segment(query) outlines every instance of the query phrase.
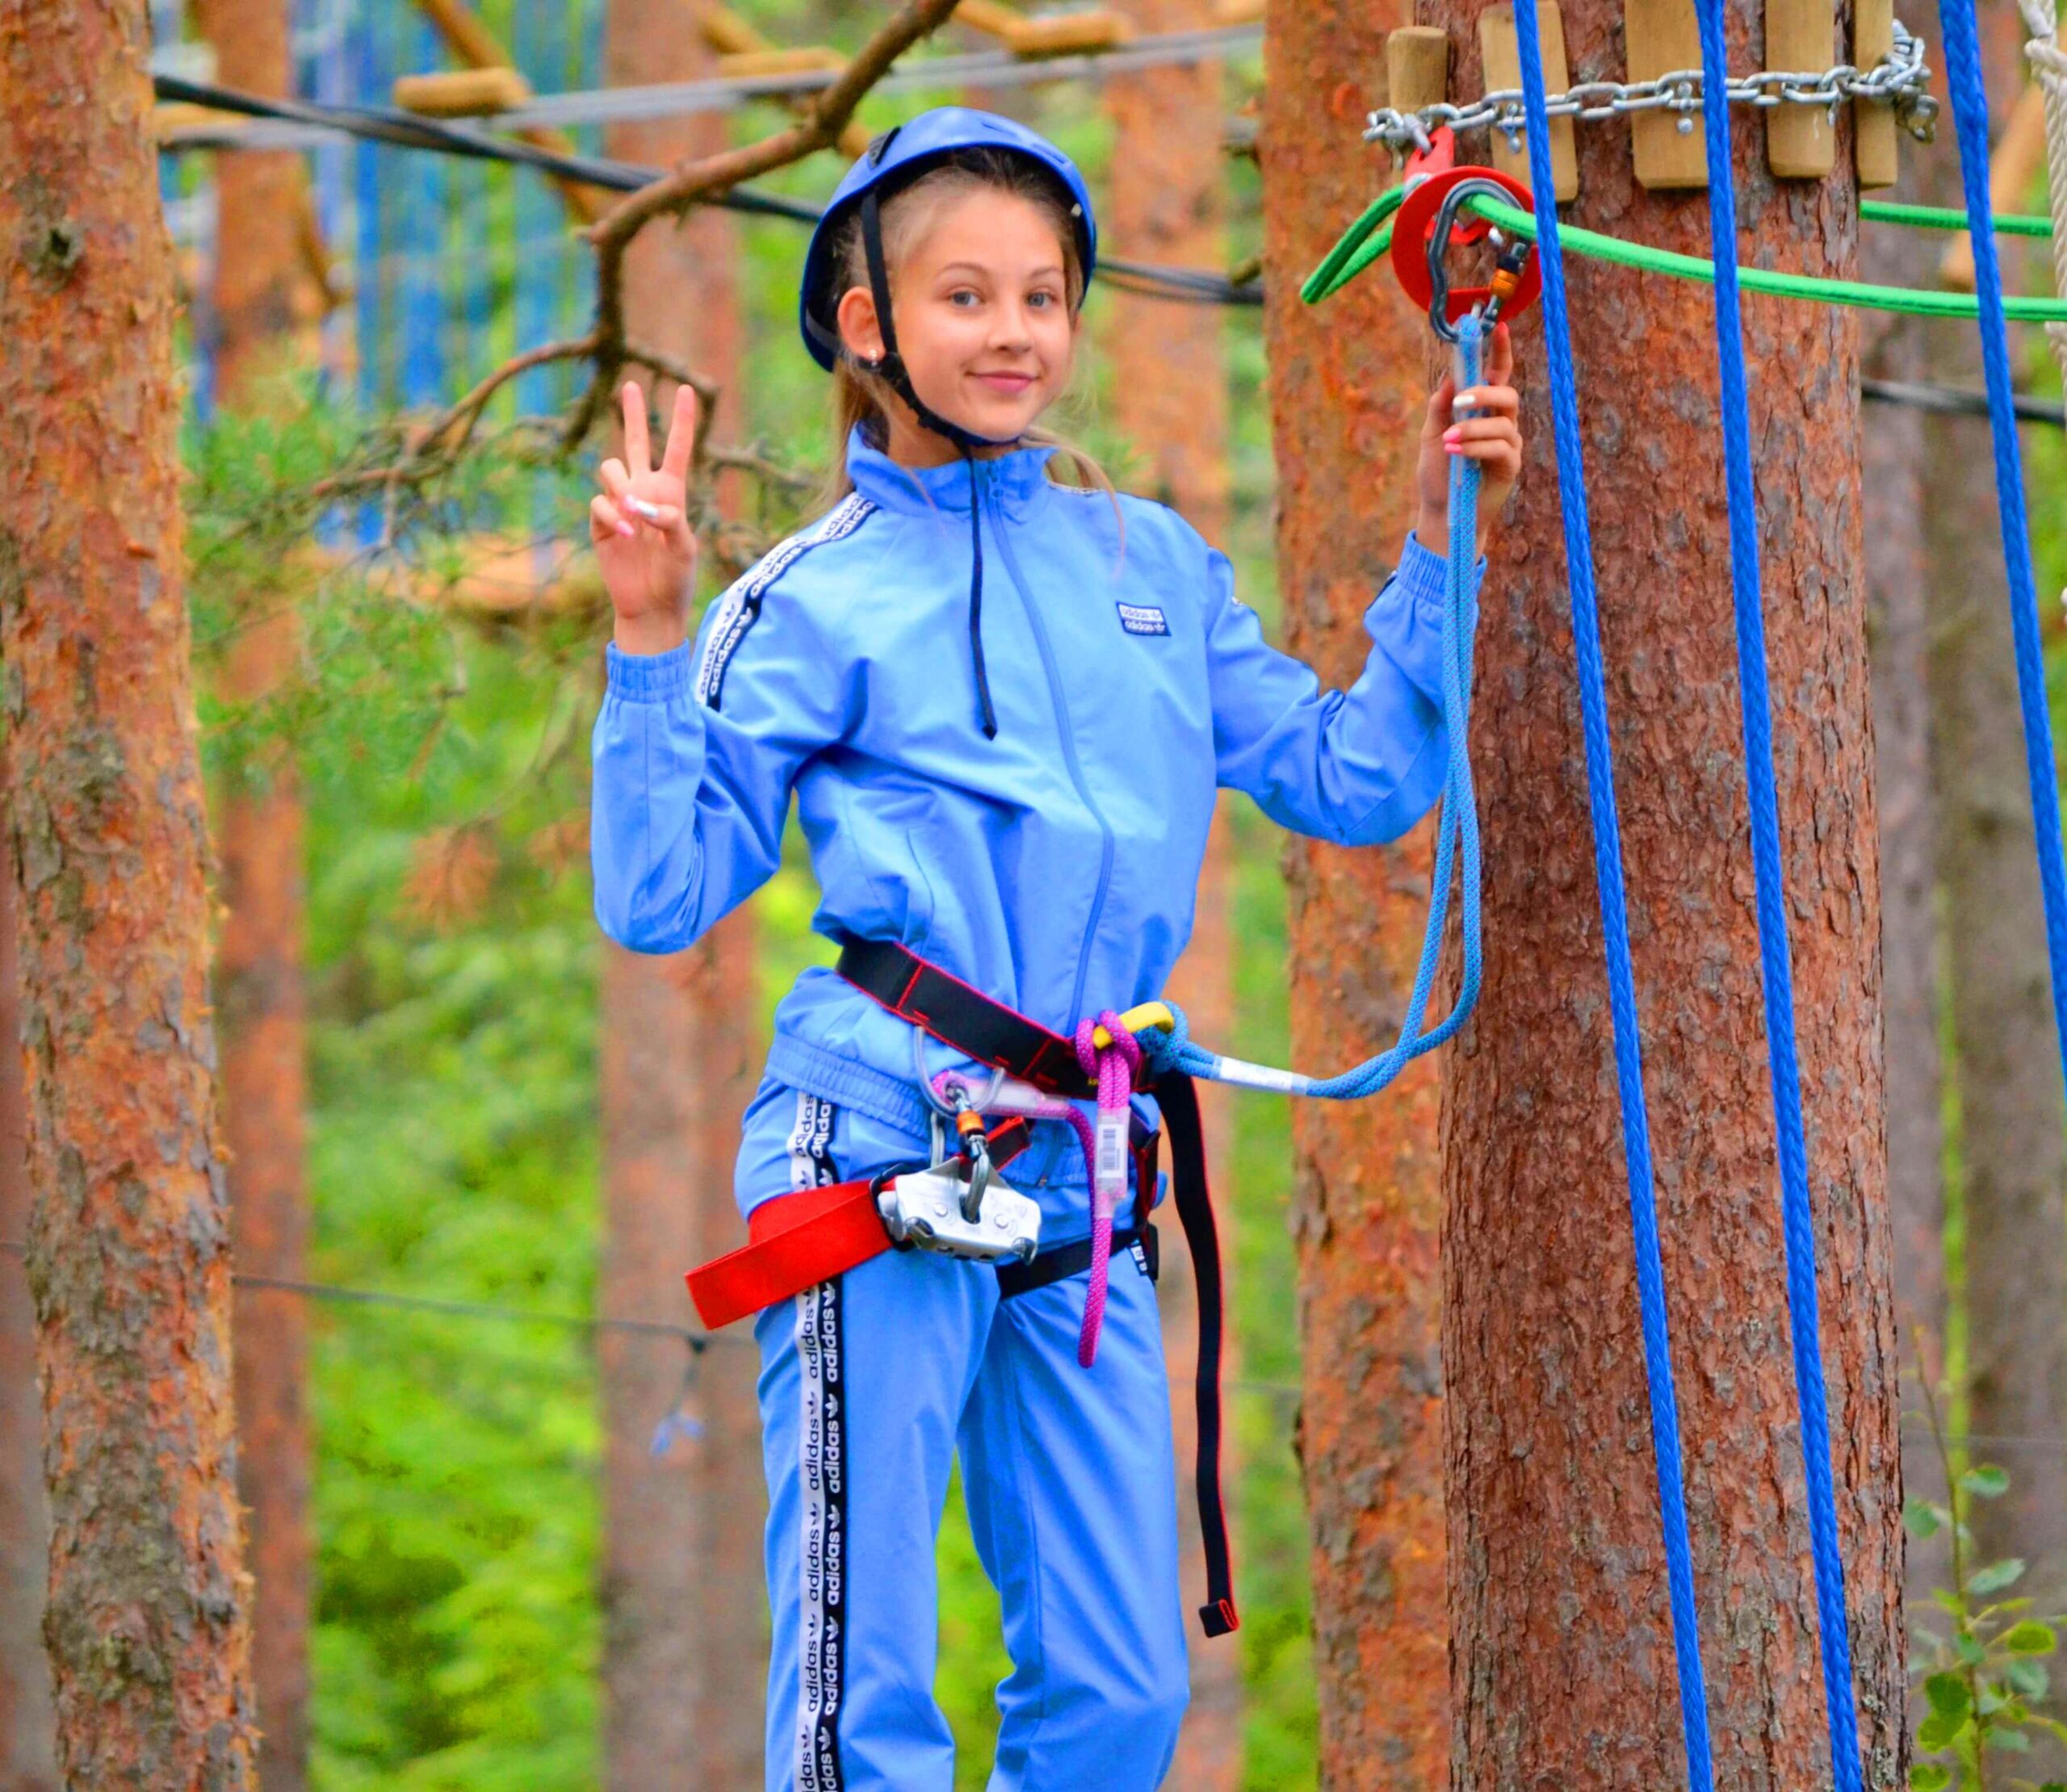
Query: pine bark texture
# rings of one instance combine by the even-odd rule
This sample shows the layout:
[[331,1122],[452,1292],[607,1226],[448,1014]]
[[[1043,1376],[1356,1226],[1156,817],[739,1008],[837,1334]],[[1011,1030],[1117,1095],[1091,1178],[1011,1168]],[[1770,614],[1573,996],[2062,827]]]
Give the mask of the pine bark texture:
[[[1520,331],[1528,469],[1495,549],[1483,597],[1474,728],[1486,823],[1486,993],[1444,1067],[1444,1349],[1453,1702],[1452,1784],[1457,1792],[1582,1786],[1646,1791],[1685,1785],[1612,1063],[1548,402],[1535,319]],[[1710,295],[1705,288],[1568,262],[1687,1493],[1718,1788],[1797,1792],[1830,1783],[1753,909]],[[1834,1470],[1866,1784],[1901,1784],[1904,1761],[1897,1364],[1880,1059],[1879,907],[1855,406],[1856,323],[1834,308],[1750,300],[1745,309],[1787,911],[1794,973]],[[1848,276],[1856,263],[1855,198],[1842,132],[1837,174],[1824,183],[1773,182],[1764,167],[1763,132],[1735,128],[1742,259]],[[1701,196],[1649,195],[1634,186],[1626,132],[1579,133],[1582,186],[1573,221],[1705,255],[1708,217]],[[1574,0],[1563,19],[1574,80],[1620,69],[1617,9]],[[1437,9],[1453,35],[1453,85],[1480,90],[1475,0]],[[1757,66],[1759,16],[1747,0],[1729,9],[1732,66]]]
[[9,740],[8,873],[16,881],[30,1171],[36,1200],[27,1241],[44,1416],[44,1459],[53,1538],[44,1632],[52,1667],[59,1768],[67,1786],[171,1786],[218,1792],[254,1783],[249,1637],[235,1485],[229,1325],[229,1239],[222,1153],[212,1116],[215,1047],[207,987],[206,835],[189,675],[175,438],[181,396],[172,365],[173,276],[149,128],[146,10],[140,2],[97,6],[0,4],[0,463],[15,472],[0,494],[0,647]]
[[[220,1083],[235,1264],[243,1274],[292,1282],[306,1279],[309,1219],[305,1162],[306,1093],[302,808],[296,768],[288,752],[275,748],[231,772],[220,793],[216,869],[222,919],[214,982],[222,1037]],[[246,1512],[247,1559],[255,1583],[252,1618],[261,1780],[267,1792],[298,1792],[308,1784],[313,1543],[310,1530],[311,1458],[306,1312],[302,1297],[283,1291],[245,1287],[233,1299],[239,1493]],[[216,400],[224,413],[265,404],[264,382],[282,373],[292,341],[300,264],[295,228],[303,171],[295,155],[239,153],[216,158]],[[284,97],[293,90],[289,11],[284,0],[199,0],[195,22],[216,52],[217,78],[233,89]],[[223,695],[232,702],[262,703],[296,668],[297,626],[291,585],[278,583],[238,594],[241,622],[220,673]]]
[[[607,1336],[601,1345],[606,1417],[606,1783],[624,1792],[685,1782],[715,1792],[752,1792],[761,1784],[766,1648],[761,1532],[765,1514],[754,1354],[743,1332],[703,1353],[690,1404],[703,1430],[656,1459],[649,1447],[657,1420],[681,1399],[685,1367],[680,1351],[645,1338]],[[603,989],[606,1311],[679,1321],[689,1317],[682,1273],[742,1241],[732,1186],[740,1120],[753,1087],[757,989],[753,919],[740,911],[688,953],[652,958],[608,948]],[[744,338],[736,293],[737,231],[729,218],[708,208],[648,227],[627,257],[627,308],[631,329],[727,388],[741,374]],[[610,0],[606,21],[606,77],[613,85],[695,79],[714,72],[691,0]],[[724,119],[711,115],[614,126],[610,153],[656,166],[723,146]],[[742,396],[727,391],[711,423],[721,438],[739,433]],[[660,418],[670,415],[672,386],[654,396]]]
[[[1332,1792],[1419,1792],[1442,1783],[1447,1748],[1436,1143],[1438,1075],[1426,1060],[1371,1103],[1295,1106],[1296,1178],[1292,1220],[1298,1245],[1305,1389],[1298,1432],[1312,1529],[1314,1658],[1320,1721],[1320,1783]],[[1267,334],[1277,482],[1279,576],[1285,643],[1336,689],[1355,680],[1369,646],[1361,621],[1412,526],[1415,446],[1428,391],[1425,327],[1381,270],[1314,310],[1300,304],[1297,286],[1386,177],[1358,141],[1363,115],[1383,85],[1385,32],[1413,21],[1411,6],[1334,0],[1273,0],[1266,18],[1264,107],[1259,148],[1264,182]],[[1333,1070],[1392,1043],[1411,989],[1429,889],[1432,832],[1425,825],[1391,847],[1350,852],[1302,839],[1288,843],[1293,1059],[1302,1067]]]
[[[1228,517],[1227,397],[1222,320],[1218,311],[1117,295],[1110,302],[1114,421],[1147,466],[1146,494],[1175,507],[1210,540],[1224,544]],[[1106,87],[1106,103],[1117,131],[1109,211],[1111,235],[1139,257],[1169,265],[1218,266],[1224,261],[1221,70],[1210,61],[1116,77]],[[1169,1782],[1192,1792],[1236,1792],[1243,1768],[1242,1653],[1238,1638],[1193,1644],[1191,1694]],[[1185,1251],[1166,1250],[1159,1294],[1180,1476],[1179,1532],[1188,1611],[1205,1603],[1204,1563],[1188,1469],[1196,1448],[1197,1287]],[[1226,1040],[1232,1010],[1226,826],[1216,822],[1201,880],[1192,941],[1172,978],[1171,995],[1184,1007],[1200,1038]],[[1205,0],[1130,0],[1124,10],[1143,32],[1200,29],[1214,23]],[[1202,1093],[1208,1152],[1217,1206],[1230,1212],[1228,1105],[1225,1092],[1208,1087]],[[1231,1432],[1222,1446],[1223,1485],[1239,1484]],[[1231,1350],[1223,1349],[1222,1384],[1239,1374]]]
[[[1983,1560],[2015,1555],[2030,1564],[2021,1587],[2049,1611],[2067,1592],[2067,1457],[2057,1441],[2067,1426],[2067,1129],[2024,756],[1987,424],[1984,420],[1932,417],[1925,421],[1932,484],[1927,524],[1934,766],[1939,795],[1938,869],[1943,887],[1964,1212],[1968,1421],[1977,1459],[2000,1463],[2012,1476],[2004,1500],[1975,1502],[1976,1551]],[[1981,35],[1994,117],[2002,120],[2024,82],[2015,8],[1995,3],[1983,10]],[[1931,379],[1978,390],[1981,364],[1972,332],[1942,329],[1929,336]]]
[[[1942,1066],[1939,1040],[1939,927],[1935,799],[1931,781],[1926,540],[1928,436],[1923,412],[1897,405],[1868,405],[1859,431],[1882,899],[1881,940],[1889,1205],[1893,1229],[1898,1354],[1901,1367],[1905,1491],[1942,1500],[1945,1480],[1921,1412],[1919,1334],[1934,1365],[1941,1363],[1947,1313]],[[1919,287],[1931,283],[1939,245],[1923,232],[1885,230],[1862,233],[1862,275],[1868,280]],[[1862,366],[1868,375],[1914,382],[1926,377],[1927,333],[1919,320],[1889,318],[1884,329],[1868,322]],[[1933,1590],[1949,1585],[1948,1534],[1906,1540],[1906,1599],[1912,1608],[1928,1610]]]
[[[1942,961],[1936,788],[1932,777],[1930,517],[1943,509],[1948,470],[1935,456],[1943,446],[1920,410],[1872,403],[1862,408],[1861,462],[1882,890],[1882,955],[1889,1204],[1893,1220],[1898,1346],[1902,1375],[1904,1491],[1936,1500],[1946,1497],[1945,1476],[1922,1417],[1919,1334],[1934,1373],[1942,1371],[1946,1334],[1944,1076],[1939,1040]],[[1862,371],[1871,377],[1912,382],[1930,379],[1935,341],[1964,333],[1914,319],[1868,313],[1862,323]],[[1945,244],[1931,232],[1869,226],[1861,230],[1861,274],[1871,281],[1919,288],[1934,285]],[[1913,203],[1961,205],[1956,156],[1905,147],[1900,198]],[[1931,1610],[1931,1593],[1951,1584],[1948,1533],[1906,1540],[1906,1601],[1913,1610]],[[1939,41],[1935,5],[1926,0],[1908,23],[1932,44]]]
[[14,880],[0,875],[0,1792],[57,1792],[57,1779],[48,1663],[41,1642],[41,1618],[49,1557],[49,1526],[41,1471],[41,1419],[35,1355],[34,1313],[19,1248],[28,1229],[32,1195],[27,1166]]

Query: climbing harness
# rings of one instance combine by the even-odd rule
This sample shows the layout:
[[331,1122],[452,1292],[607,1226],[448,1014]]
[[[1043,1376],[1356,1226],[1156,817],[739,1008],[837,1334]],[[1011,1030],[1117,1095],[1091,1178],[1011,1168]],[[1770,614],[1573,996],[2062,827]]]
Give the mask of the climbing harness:
[[[1154,1067],[1146,1047],[1159,1030],[1177,1024],[1178,1011],[1159,1003],[1080,1023],[1071,1037],[1052,1032],[892,941],[849,940],[835,965],[839,974],[883,1007],[962,1056],[1006,1073],[979,1093],[954,1074],[934,1080],[931,1091],[952,1107],[958,1091],[972,1109],[978,1100],[1009,1124],[1050,1118],[1067,1120],[1088,1156],[1092,1183],[1092,1233],[1088,1239],[1000,1271],[1000,1295],[1007,1299],[1088,1270],[1090,1276],[1079,1341],[1079,1363],[1088,1368],[1095,1361],[1111,1251],[1138,1249],[1143,1268],[1153,1275],[1156,1262],[1148,1216],[1159,1186],[1155,1134],[1132,1124],[1130,1096],[1138,1089],[1155,1099],[1172,1146],[1171,1193],[1190,1250],[1198,1296],[1196,1489],[1206,1564],[1207,1601],[1198,1614],[1208,1637],[1239,1628],[1219,1480],[1220,1405],[1218,1380],[1222,1327],[1220,1261],[1199,1106],[1193,1078],[1182,1070]],[[1113,1227],[1131,1162],[1137,1195],[1132,1225],[1124,1232]],[[1097,1119],[1088,1121],[1076,1103],[1095,1099]]]

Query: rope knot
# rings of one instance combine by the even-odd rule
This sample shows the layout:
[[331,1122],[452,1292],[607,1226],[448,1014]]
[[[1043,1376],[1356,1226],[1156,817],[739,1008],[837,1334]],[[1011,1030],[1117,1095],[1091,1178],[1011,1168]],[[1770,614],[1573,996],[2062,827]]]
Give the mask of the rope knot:
[[[1118,1013],[1109,1008],[1099,1011],[1095,1018],[1080,1020],[1073,1039],[1080,1066],[1088,1077],[1102,1079],[1104,1061],[1117,1052],[1130,1084],[1138,1074],[1144,1058],[1143,1046],[1123,1024]],[[1102,1026],[1114,1043],[1102,1050],[1095,1044],[1095,1029]]]

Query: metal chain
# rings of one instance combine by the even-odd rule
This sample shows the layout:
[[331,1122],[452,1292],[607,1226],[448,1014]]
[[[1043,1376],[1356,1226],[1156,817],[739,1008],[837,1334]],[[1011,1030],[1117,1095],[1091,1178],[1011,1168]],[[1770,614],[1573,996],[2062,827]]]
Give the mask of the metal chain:
[[[1796,104],[1823,107],[1834,115],[1840,104],[1856,100],[1891,103],[1898,121],[1919,141],[1931,141],[1939,103],[1927,90],[1931,71],[1924,61],[1922,41],[1896,21],[1891,52],[1868,71],[1840,64],[1821,73],[1759,72],[1730,80],[1726,86],[1729,101],[1762,109]],[[1518,154],[1524,124],[1522,92],[1514,89],[1496,90],[1462,107],[1439,103],[1411,113],[1382,108],[1369,113],[1363,139],[1384,144],[1398,154],[1429,148],[1429,132],[1445,125],[1459,132],[1497,128]],[[1581,82],[1548,99],[1549,115],[1594,121],[1621,115],[1663,110],[1677,113],[1679,131],[1690,135],[1702,103],[1703,72],[1696,67],[1639,82]]]

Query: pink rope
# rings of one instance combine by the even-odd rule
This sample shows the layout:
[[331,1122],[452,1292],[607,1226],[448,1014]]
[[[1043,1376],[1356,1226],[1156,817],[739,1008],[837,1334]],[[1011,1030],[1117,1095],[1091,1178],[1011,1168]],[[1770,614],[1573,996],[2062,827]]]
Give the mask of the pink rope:
[[[1101,1176],[1095,1137],[1079,1110],[1074,1110],[1092,1189],[1092,1258],[1078,1351],[1080,1365],[1088,1369],[1095,1362],[1107,1294],[1113,1214],[1125,1189],[1125,1158],[1122,1158],[1117,1179]],[[1097,1109],[1102,1122],[1127,1113],[1134,1080],[1143,1059],[1141,1047],[1116,1012],[1109,1009],[1079,1024],[1074,1040],[1079,1062],[1086,1074],[1097,1079]],[[1104,1027],[1114,1043],[1101,1050],[1094,1045],[1094,1028]]]

